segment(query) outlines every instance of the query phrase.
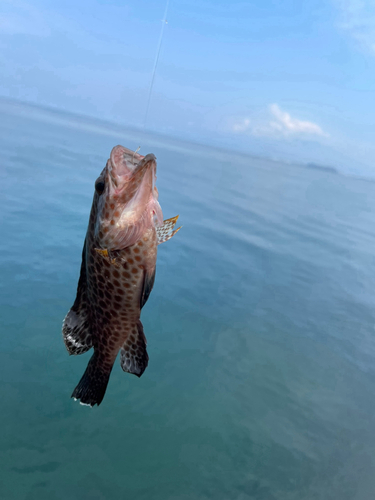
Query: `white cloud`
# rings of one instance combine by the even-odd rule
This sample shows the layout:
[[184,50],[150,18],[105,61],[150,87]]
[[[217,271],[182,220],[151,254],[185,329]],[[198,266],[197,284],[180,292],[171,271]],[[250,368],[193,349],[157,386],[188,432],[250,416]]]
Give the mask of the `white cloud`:
[[286,137],[310,137],[314,136],[327,137],[329,136],[322,130],[320,126],[312,122],[295,118],[288,113],[284,111],[276,104],[271,104],[268,108],[266,116],[260,119],[248,117],[237,120],[231,123],[231,130],[236,133],[243,133],[256,136],[266,136],[279,138]]
[[375,0],[333,0],[339,11],[339,27],[347,33],[364,47],[375,53]]
[[290,114],[281,110],[277,104],[272,104],[270,107],[270,111],[277,121],[270,122],[271,127],[273,127],[277,130],[285,134],[300,134],[325,135],[320,127],[316,124],[312,122],[307,121],[303,121],[295,118],[292,118]]

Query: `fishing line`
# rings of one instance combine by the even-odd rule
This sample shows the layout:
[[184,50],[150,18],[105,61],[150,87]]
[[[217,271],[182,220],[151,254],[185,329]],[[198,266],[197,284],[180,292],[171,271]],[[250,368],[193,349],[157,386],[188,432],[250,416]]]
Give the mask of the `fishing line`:
[[147,104],[144,119],[143,125],[143,129],[145,129],[149,110],[152,92],[153,87],[159,58],[164,32],[165,25],[167,24],[167,16],[169,4],[169,0],[167,0],[164,16],[161,29],[160,36],[157,48],[151,80],[149,88]]

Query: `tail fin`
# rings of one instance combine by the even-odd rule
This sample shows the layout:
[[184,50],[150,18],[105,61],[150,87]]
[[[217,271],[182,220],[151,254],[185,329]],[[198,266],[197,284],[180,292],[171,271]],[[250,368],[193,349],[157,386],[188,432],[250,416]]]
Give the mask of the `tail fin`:
[[71,397],[77,400],[80,400],[80,403],[84,405],[93,406],[96,404],[99,406],[103,399],[105,394],[109,379],[112,370],[113,364],[109,366],[96,352],[94,352],[82,377]]

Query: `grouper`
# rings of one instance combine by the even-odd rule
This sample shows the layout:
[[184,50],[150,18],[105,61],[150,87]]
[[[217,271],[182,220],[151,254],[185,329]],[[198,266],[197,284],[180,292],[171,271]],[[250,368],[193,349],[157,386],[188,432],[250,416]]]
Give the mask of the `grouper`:
[[102,402],[115,360],[120,351],[121,368],[126,372],[141,376],[147,367],[149,359],[146,348],[146,339],[140,317],[141,311],[148,299],[154,284],[158,245],[170,239],[180,228],[174,229],[178,216],[163,221],[163,215],[158,199],[158,191],[155,185],[156,177],[156,159],[153,154],[141,155],[121,146],[115,146],[105,167],[96,181],[92,206],[82,254],[82,261],[75,302],[63,321],[62,331],[66,348],[71,355],[81,354],[93,348],[94,352],[80,381],[71,396],[82,404],[91,406],[98,405]]

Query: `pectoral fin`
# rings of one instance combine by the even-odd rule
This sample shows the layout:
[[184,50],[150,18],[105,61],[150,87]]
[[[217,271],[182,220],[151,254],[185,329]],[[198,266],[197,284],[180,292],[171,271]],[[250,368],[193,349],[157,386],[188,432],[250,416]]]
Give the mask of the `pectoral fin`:
[[173,230],[176,224],[177,220],[179,216],[178,215],[174,217],[169,219],[164,220],[163,224],[160,226],[156,228],[157,235],[158,241],[158,245],[166,241],[167,241],[175,235],[179,230],[183,226],[181,226],[175,230]]
[[147,341],[143,330],[143,326],[140,319],[131,331],[130,331],[127,339],[122,346],[120,353],[120,360],[123,371],[137,375],[140,378],[148,364],[149,359],[146,348]]
[[117,267],[120,267],[120,262],[119,262],[117,257],[118,251],[115,250],[110,252],[106,249],[95,248],[94,250],[100,255],[108,262],[113,265]]
[[80,277],[78,284],[76,299],[72,307],[64,319],[62,330],[64,342],[69,354],[74,355],[81,354],[89,350],[92,346],[92,338],[89,325],[89,318],[87,305],[86,288],[86,242],[83,249]]

